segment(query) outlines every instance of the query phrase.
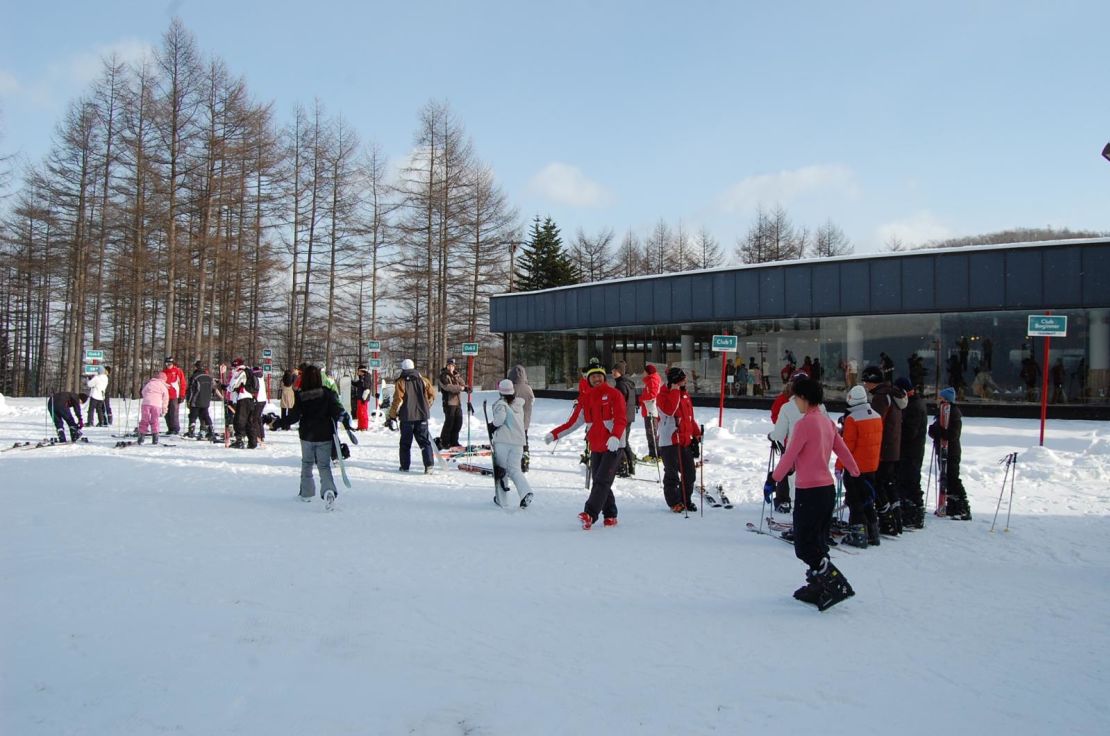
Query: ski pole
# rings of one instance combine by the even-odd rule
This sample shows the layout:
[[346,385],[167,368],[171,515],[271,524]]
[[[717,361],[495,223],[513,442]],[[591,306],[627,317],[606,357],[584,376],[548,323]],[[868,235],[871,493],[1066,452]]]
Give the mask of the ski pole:
[[998,513],[999,513],[1001,501],[1006,489],[1007,483],[1009,477],[1012,458],[1010,453],[999,461],[999,464],[1004,464],[1004,474],[993,520],[989,532],[994,534]]
[[1010,494],[1008,504],[1008,508],[1006,524],[1003,531],[1008,534],[1009,530],[1009,523],[1012,510],[1013,493],[1016,476],[1016,467],[1018,452],[1011,453],[1011,459],[1010,464],[1012,468],[1012,471],[1010,475]]
[[688,510],[686,500],[687,491],[686,489],[684,469],[684,457],[683,450],[681,445],[676,445],[677,453],[678,465],[680,476],[680,490],[685,518],[688,518]]
[[928,495],[927,490],[932,484],[932,474],[934,465],[936,461],[936,449],[934,444],[934,446],[931,453],[926,485],[926,491],[923,495],[923,499],[924,505],[923,512],[927,512]]
[[704,425],[701,425],[701,439],[699,439],[701,460],[701,470],[699,475],[700,479],[700,498],[701,502],[699,511],[701,516],[704,517],[705,495],[704,475],[706,462],[706,452],[704,444]]
[[[767,474],[766,478],[770,478],[773,470],[775,450],[775,445],[772,441],[771,445],[767,467]],[[764,494],[761,506],[759,527],[759,531],[761,534],[764,521],[764,510],[767,504],[766,494]]]

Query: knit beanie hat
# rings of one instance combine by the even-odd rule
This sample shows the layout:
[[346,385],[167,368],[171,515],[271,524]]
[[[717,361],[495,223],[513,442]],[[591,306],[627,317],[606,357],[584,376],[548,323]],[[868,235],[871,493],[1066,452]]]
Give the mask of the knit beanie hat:
[[873,364],[865,368],[861,376],[861,381],[864,383],[883,383],[883,375],[881,369]]
[[645,366],[645,374],[657,374],[657,369],[655,365],[650,363]]
[[678,383],[685,379],[686,375],[682,369],[678,366],[674,366],[669,368],[666,374],[666,378],[668,385],[673,385]]
[[847,406],[852,407],[862,404],[867,403],[867,393],[865,388],[860,385],[856,385],[849,390],[847,396]]
[[601,374],[604,378],[607,374],[606,369],[597,364],[593,366],[589,367],[585,373],[585,377],[588,379],[590,375],[595,374]]
[[414,367],[414,362],[410,359],[404,359],[401,363],[401,370],[414,370],[415,366]]
[[502,395],[511,395],[515,394],[515,386],[511,380],[506,378],[498,382],[498,392]]
[[895,387],[907,392],[914,389],[913,385],[909,379],[903,376],[898,378],[894,383]]
[[939,397],[949,403],[955,403],[957,396],[955,388],[951,387],[946,387],[939,392]]

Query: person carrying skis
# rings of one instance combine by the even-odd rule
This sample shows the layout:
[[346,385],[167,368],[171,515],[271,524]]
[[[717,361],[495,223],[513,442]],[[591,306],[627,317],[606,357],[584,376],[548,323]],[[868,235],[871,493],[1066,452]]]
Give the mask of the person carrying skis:
[[211,402],[214,397],[222,401],[223,397],[207,370],[200,361],[196,361],[194,370],[190,377],[188,388],[186,392],[186,402],[189,410],[187,431],[184,436],[191,438],[197,436],[194,427],[199,418],[201,433],[208,441],[213,439],[213,425],[209,410]]
[[365,365],[360,365],[357,369],[355,378],[351,383],[350,396],[352,408],[356,418],[358,432],[369,429],[369,401],[371,393],[370,375]]
[[656,400],[661,388],[662,380],[658,374],[658,370],[654,364],[648,363],[645,367],[643,379],[644,387],[640,395],[640,412],[644,422],[648,448],[648,456],[644,459],[653,462],[659,462],[658,440],[656,432],[658,417],[657,405]]
[[621,439],[621,448],[622,460],[618,472],[618,477],[629,477],[635,474],[636,457],[629,445],[630,431],[634,423],[637,406],[635,386],[626,374],[627,366],[626,361],[617,361],[610,371],[614,377],[614,386],[621,394],[625,401],[626,407],[626,426],[624,434]]
[[[521,465],[522,472],[528,472],[530,462],[529,441],[528,435],[535,397],[533,390],[528,382],[526,371],[523,365],[518,364],[508,370],[506,377],[514,383],[514,393],[523,404],[525,437]],[[469,386],[466,391],[470,392]]]
[[84,425],[81,418],[82,414],[82,404],[88,399],[88,395],[84,393],[75,393],[67,391],[59,391],[52,394],[47,401],[47,408],[55,426],[59,443],[66,443],[66,437],[63,427],[63,423],[69,427],[70,437],[70,442],[76,442],[82,438],[82,429]]
[[166,377],[165,381],[169,395],[169,402],[165,410],[165,417],[168,435],[175,435],[180,433],[180,427],[178,406],[186,391],[186,378],[182,370],[177,365],[172,355],[165,358],[163,372]]
[[399,471],[408,472],[411,460],[411,447],[414,437],[421,451],[425,475],[430,473],[434,463],[432,444],[428,431],[428,419],[430,415],[430,407],[435,397],[435,391],[428,379],[420,375],[411,359],[406,359],[401,362],[402,373],[394,382],[394,393],[386,424],[388,429],[395,431],[400,418]]
[[500,399],[493,405],[490,423],[496,428],[492,433],[493,461],[495,466],[502,469],[518,492],[520,508],[526,508],[533,500],[533,491],[521,467],[525,443],[525,416],[522,398],[516,395],[513,381],[507,378],[501,380],[498,385]]
[[243,449],[245,437],[248,449],[256,449],[258,440],[252,420],[254,410],[255,396],[258,389],[258,382],[252,371],[244,362],[242,358],[237,358],[232,362],[233,374],[228,390],[233,405],[234,417],[235,440],[231,446],[237,449]]
[[151,378],[141,389],[140,421],[137,428],[138,444],[142,444],[146,435],[151,435],[153,444],[157,444],[160,425],[159,417],[166,414],[170,401],[165,372],[160,371]]
[[894,385],[905,392],[907,397],[907,405],[902,412],[901,447],[897,481],[902,505],[903,523],[917,529],[924,528],[925,507],[923,490],[921,484],[921,469],[923,461],[927,434],[928,412],[924,398],[920,395],[910,379],[899,377]]
[[107,426],[104,404],[108,381],[108,377],[104,372],[103,366],[97,366],[97,372],[87,379],[88,395],[88,404],[86,424],[93,425],[94,413],[96,417],[96,427]]
[[869,405],[866,388],[856,385],[849,390],[847,400],[848,409],[843,419],[842,434],[844,442],[856,462],[860,475],[843,477],[844,465],[839,459],[836,464],[836,476],[843,479],[846,503],[849,509],[849,525],[863,525],[866,531],[867,545],[880,545],[880,534],[874,489],[876,482],[875,474],[879,466],[883,435],[883,420]]
[[938,454],[942,459],[940,472],[944,477],[946,495],[939,505],[937,515],[959,520],[971,521],[972,517],[966,491],[960,478],[962,415],[956,404],[957,395],[955,387],[948,386],[939,393],[938,417],[929,428],[928,434],[934,441]]
[[798,600],[816,605],[822,611],[853,595],[854,591],[839,569],[828,558],[828,542],[834,508],[835,488],[829,469],[829,458],[834,451],[852,476],[858,476],[860,471],[851,453],[831,421],[820,410],[823,400],[823,391],[819,383],[809,378],[802,378],[795,382],[793,400],[802,417],[793,428],[790,441],[763,490],[767,499],[773,494],[775,483],[782,480],[792,468],[796,472],[797,482],[793,519],[795,556],[807,564],[806,585],[796,590],[793,595]]
[[695,420],[692,403],[686,389],[687,376],[679,366],[673,366],[666,372],[667,385],[660,390],[657,399],[657,407],[660,414],[659,435],[659,450],[664,467],[663,483],[665,503],[676,513],[698,510],[691,499],[696,480],[695,458],[700,454],[700,428]]
[[466,389],[465,382],[457,370],[455,359],[450,357],[438,375],[438,387],[441,394],[444,419],[440,435],[435,438],[435,444],[439,450],[452,448],[459,445],[459,436],[462,425],[462,414],[461,395]]
[[330,506],[338,495],[337,487],[331,469],[332,454],[337,422],[342,421],[349,429],[349,420],[337,394],[323,386],[321,368],[310,364],[303,367],[301,373],[301,389],[296,394],[294,404],[285,418],[277,420],[282,429],[288,429],[294,424],[298,424],[298,431],[301,447],[301,469],[299,495],[301,501],[310,502],[315,495],[314,466],[320,477],[320,497]]
[[604,526],[616,526],[618,511],[612,488],[620,460],[620,441],[627,423],[627,413],[621,393],[606,383],[606,370],[599,365],[587,369],[586,375],[590,390],[580,397],[581,418],[570,421],[548,433],[545,437],[545,443],[549,444],[574,429],[583,421],[588,425],[587,441],[590,452],[589,466],[592,476],[591,492],[579,517],[583,529],[589,530],[600,516],[604,516]]

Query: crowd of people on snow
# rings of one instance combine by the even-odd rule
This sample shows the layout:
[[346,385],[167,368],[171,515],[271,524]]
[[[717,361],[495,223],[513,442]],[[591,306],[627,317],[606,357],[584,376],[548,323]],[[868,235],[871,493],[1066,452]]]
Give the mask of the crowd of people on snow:
[[[771,406],[770,454],[763,501],[780,514],[792,514],[791,535],[797,557],[807,564],[806,583],[794,596],[823,609],[854,593],[841,572],[828,559],[835,517],[844,507],[849,514],[839,542],[865,548],[925,524],[925,499],[921,478],[927,439],[932,438],[941,496],[937,514],[968,521],[972,515],[959,473],[961,421],[956,387],[940,390],[937,416],[930,426],[913,359],[910,377],[893,378],[893,362],[883,353],[879,364],[865,367],[847,391],[847,410],[834,420],[824,405],[824,391],[810,360],[797,367],[789,354],[783,390]],[[224,408],[224,440],[230,447],[252,449],[263,445],[266,428],[285,430],[298,425],[302,462],[299,498],[310,502],[317,494],[313,470],[320,475],[319,495],[330,506],[338,494],[330,463],[347,449],[336,433],[340,424],[350,432],[369,429],[371,401],[384,400],[386,429],[399,430],[399,471],[408,473],[415,440],[425,474],[434,468],[436,453],[476,454],[478,446],[460,446],[463,409],[473,415],[472,388],[449,358],[433,384],[406,358],[395,381],[378,393],[364,365],[351,380],[350,403],[356,427],[340,399],[338,384],[318,366],[305,363],[282,374],[278,409],[270,406],[262,370],[237,359],[216,378],[197,360],[188,379],[170,355],[161,369],[142,386],[136,442],[180,433],[179,405],[183,400],[188,411],[187,437],[217,440],[210,409],[215,402]],[[583,368],[570,418],[544,435],[545,444],[556,443],[585,427],[588,496],[578,517],[582,529],[618,525],[618,509],[613,487],[616,478],[633,476],[639,463],[659,465],[664,504],[676,514],[698,510],[693,498],[704,430],[696,421],[684,369],[668,366],[662,377],[656,364],[646,364],[639,393],[622,360],[607,370],[595,357]],[[516,364],[497,385],[499,397],[487,417],[495,483],[494,503],[507,505],[509,489],[516,489],[520,507],[527,507],[535,496],[529,481],[529,433],[534,397],[524,367]],[[85,422],[107,427],[114,421],[107,390],[111,368],[104,365],[87,379],[88,393],[56,392],[47,401],[60,442],[80,440]],[[649,454],[638,459],[629,440],[639,412]],[[445,420],[437,438],[429,435],[429,419],[438,388]],[[836,454],[835,470],[830,474],[829,461]]]

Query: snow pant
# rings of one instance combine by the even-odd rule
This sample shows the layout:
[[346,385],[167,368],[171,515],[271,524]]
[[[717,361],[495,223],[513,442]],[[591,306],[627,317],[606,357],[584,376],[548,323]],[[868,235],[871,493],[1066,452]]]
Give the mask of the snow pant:
[[179,413],[178,409],[180,398],[170,398],[165,416],[168,434],[175,434],[180,432]]
[[843,482],[845,494],[845,502],[849,509],[849,524],[854,525],[861,524],[866,526],[869,536],[878,537],[878,520],[874,487],[875,483],[875,474],[871,472],[863,473],[858,477],[851,476],[845,472],[843,476]]
[[106,416],[104,406],[104,401],[90,397],[88,401],[87,417],[85,423],[90,426],[94,426],[94,415],[96,419],[95,426],[107,426]]
[[791,499],[791,479],[795,473],[792,469],[784,479],[776,483],[774,496],[773,505],[777,506],[783,503],[790,503]]
[[411,447],[414,437],[420,449],[424,468],[431,467],[434,463],[432,444],[428,430],[428,423],[425,419],[421,421],[401,421],[400,426],[400,443],[399,448],[400,468],[405,471],[409,470],[411,459]]
[[595,522],[601,514],[606,518],[616,518],[618,512],[612,487],[620,462],[620,454],[616,452],[591,452],[590,457],[591,487],[589,496],[584,505],[584,511]]
[[880,461],[879,467],[876,473],[879,518],[881,531],[887,534],[897,535],[901,533],[903,528],[901,504],[897,479],[899,461]]
[[106,417],[106,422],[110,427],[113,423],[113,414],[109,396],[106,395],[104,401],[104,406]]
[[338,493],[331,469],[331,454],[333,447],[333,441],[315,442],[301,440],[301,473],[299,495],[304,498],[312,498],[315,494],[315,486],[313,474],[313,467],[317,467],[320,477],[320,494],[322,498],[328,490]]
[[360,431],[368,430],[369,426],[369,401],[356,400],[355,404],[357,428]]
[[151,405],[140,405],[140,417],[137,431],[140,436],[145,435],[157,435],[160,428],[159,411],[159,407]]
[[447,449],[459,445],[459,436],[462,425],[462,410],[461,406],[455,406],[443,405],[444,417],[444,422],[439,436],[441,449]]
[[623,438],[623,442],[624,446],[619,450],[622,457],[622,474],[626,476],[635,474],[636,458],[635,454],[632,450],[629,442],[632,423],[630,423],[626,426]]
[[828,556],[828,543],[834,507],[835,489],[833,485],[805,488],[797,487],[793,513],[794,549],[796,557],[804,562],[813,570],[817,570]]
[[644,417],[645,432],[648,446],[648,455],[652,457],[659,457],[658,444],[656,433],[656,418],[647,413]]
[[249,397],[240,397],[235,405],[235,418],[234,425],[236,437],[236,442],[241,442],[245,436],[248,441],[248,447],[253,448],[257,447],[258,438],[254,428],[253,419],[255,400]]
[[498,443],[494,449],[493,456],[493,461],[496,466],[504,469],[506,475],[516,489],[520,498],[532,493],[532,489],[521,468],[524,450],[523,446]]
[[260,441],[265,439],[265,431],[262,419],[263,412],[266,406],[266,402],[255,401],[251,414],[251,422],[253,426],[256,438]]
[[961,458],[959,454],[953,455],[949,453],[946,460],[944,471],[947,497],[946,504],[946,515],[951,516],[957,516],[970,512],[968,496],[960,478],[960,466]]
[[670,509],[679,504],[689,505],[696,480],[696,471],[694,458],[690,447],[671,444],[659,448],[664,470],[663,475],[663,486],[665,502]]
[[198,419],[202,430],[209,434],[213,432],[212,422],[208,407],[201,407],[189,406],[188,427],[189,432],[193,431],[194,426]]
[[897,470],[897,483],[899,496],[904,504],[908,503],[916,507],[924,508],[924,495],[921,483],[921,469],[924,458],[925,445],[923,440],[917,447],[903,447]]
[[65,442],[66,440],[63,426],[68,425],[70,432],[70,438],[75,441],[79,434],[79,429],[78,422],[68,409],[63,411],[55,411],[52,404],[52,400],[48,399],[47,403],[60,441]]

